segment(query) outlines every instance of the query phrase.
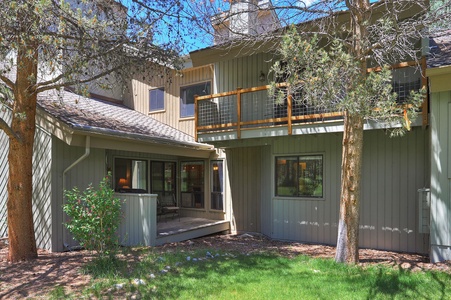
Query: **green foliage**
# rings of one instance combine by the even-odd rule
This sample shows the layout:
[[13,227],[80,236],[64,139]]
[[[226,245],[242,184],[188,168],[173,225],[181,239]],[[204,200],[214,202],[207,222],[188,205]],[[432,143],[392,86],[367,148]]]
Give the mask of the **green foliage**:
[[[167,251],[163,253],[152,248],[147,248],[121,255],[130,258],[117,266],[117,270],[114,274],[108,273],[104,277],[96,276],[92,283],[86,290],[77,292],[102,298],[179,299],[413,299],[444,299],[451,291],[451,276],[444,272],[413,272],[408,269],[386,265],[367,267],[339,264],[330,259],[315,259],[302,255],[292,258],[282,257],[277,254],[264,250],[259,253],[228,253],[212,249]],[[205,256],[207,252],[213,254],[214,258]],[[119,284],[121,288],[113,288]],[[191,260],[186,260],[189,255]]]
[[96,251],[102,257],[108,254],[112,254],[117,247],[118,241],[117,230],[121,221],[121,200],[114,198],[114,191],[110,187],[109,180],[110,174],[100,182],[98,190],[95,190],[91,184],[84,192],[80,192],[77,187],[70,191],[65,191],[66,203],[63,207],[64,212],[68,215],[69,220],[65,225],[79,243],[87,249]]
[[[282,61],[287,62],[282,64],[278,62],[274,64],[272,71],[276,78],[281,78],[289,84],[288,91],[294,96],[294,100],[299,104],[314,108],[318,111],[327,112],[343,112],[361,116],[367,120],[374,120],[389,125],[403,124],[401,128],[394,129],[392,134],[396,135],[401,134],[410,129],[410,121],[416,118],[420,106],[423,100],[423,91],[412,91],[410,96],[401,103],[397,103],[397,94],[393,92],[391,71],[385,67],[379,72],[367,72],[365,64],[357,60],[349,53],[345,51],[342,45],[338,40],[334,40],[330,45],[323,45],[324,41],[315,36],[309,40],[304,39],[293,26],[283,38],[279,51]],[[276,83],[274,81],[270,90],[270,95],[276,98],[276,102],[282,102],[286,94],[276,87]]]

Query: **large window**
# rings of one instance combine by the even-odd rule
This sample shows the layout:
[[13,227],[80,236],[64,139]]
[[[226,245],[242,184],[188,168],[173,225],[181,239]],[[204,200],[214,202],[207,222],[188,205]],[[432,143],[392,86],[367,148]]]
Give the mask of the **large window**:
[[147,193],[148,189],[147,182],[148,184],[147,175],[147,161],[143,160],[139,160],[122,158],[115,158],[114,165],[114,182],[115,190],[121,192],[136,192]]
[[275,176],[276,184],[276,196],[302,197],[315,198],[323,198],[323,155],[304,155],[302,156],[292,156],[276,157],[276,172]]
[[181,165],[181,203],[183,207],[194,208],[204,208],[204,162],[183,162]]
[[174,197],[176,189],[176,162],[171,162],[151,161],[151,193],[157,194],[161,197]]
[[212,161],[211,164],[211,209],[219,210],[223,210],[223,194],[224,190],[223,183],[223,161]]
[[211,82],[204,82],[204,83],[183,87],[180,90],[180,117],[190,117],[194,116],[194,96],[197,95],[199,96],[211,94]]
[[164,110],[164,88],[156,88],[158,89],[153,89],[149,91],[149,111],[155,111]]

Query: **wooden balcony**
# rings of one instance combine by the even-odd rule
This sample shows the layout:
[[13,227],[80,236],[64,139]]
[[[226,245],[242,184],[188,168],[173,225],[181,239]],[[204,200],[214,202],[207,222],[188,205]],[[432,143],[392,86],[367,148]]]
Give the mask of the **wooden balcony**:
[[[333,130],[340,131],[336,125],[342,123],[343,115],[339,112],[319,110],[300,103],[291,95],[287,93],[283,103],[276,103],[275,98],[268,95],[269,84],[245,89],[241,88],[223,93],[195,97],[195,112],[196,140],[205,142],[256,137],[300,134],[300,132],[308,132],[308,128],[323,126],[336,126]],[[418,72],[417,62],[404,62],[391,67],[394,73],[393,90],[398,93],[401,102],[412,89],[419,89],[423,86],[427,86],[427,81],[423,74],[426,66],[426,60],[421,59],[422,73]],[[423,125],[428,124],[427,113],[428,102],[426,98],[422,108],[423,113]],[[287,83],[280,83],[277,87],[286,91]],[[377,67],[367,71],[378,71]]]

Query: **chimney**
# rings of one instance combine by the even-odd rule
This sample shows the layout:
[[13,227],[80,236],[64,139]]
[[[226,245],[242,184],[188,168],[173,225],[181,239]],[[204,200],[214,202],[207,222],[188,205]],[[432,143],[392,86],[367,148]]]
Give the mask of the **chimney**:
[[255,36],[260,34],[280,28],[280,23],[277,16],[272,8],[272,4],[270,0],[229,0],[230,4],[230,10],[226,12],[213,16],[211,19],[215,32],[215,39],[214,44],[218,44],[233,39],[239,38],[243,35],[251,35]]

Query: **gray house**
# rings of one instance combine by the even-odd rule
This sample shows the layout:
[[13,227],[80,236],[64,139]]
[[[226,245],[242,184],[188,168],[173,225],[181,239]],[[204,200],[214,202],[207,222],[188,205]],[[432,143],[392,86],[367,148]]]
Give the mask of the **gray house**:
[[[290,103],[277,104],[267,96],[268,73],[275,56],[269,52],[255,50],[251,56],[231,47],[225,50],[212,47],[192,52],[182,77],[173,76],[170,86],[162,74],[149,81],[133,80],[131,86],[133,96],[117,103],[94,98],[85,98],[66,91],[39,96],[39,105],[34,162],[34,205],[36,234],[39,246],[54,251],[63,251],[65,246],[75,244],[63,227],[63,189],[84,188],[91,182],[95,184],[110,170],[113,174],[113,184],[118,196],[128,200],[121,234],[128,237],[126,244],[154,245],[227,230],[234,232],[258,232],[275,239],[335,245],[337,238],[340,188],[341,148],[343,127],[342,116],[331,112],[320,112]],[[420,118],[412,123],[412,131],[402,138],[389,138],[386,125],[370,122],[365,124],[360,237],[360,247],[427,254],[435,261],[451,259],[451,238],[450,151],[451,55],[448,37],[431,40],[432,55],[423,58],[421,69],[409,62],[393,69],[393,85],[400,97],[423,85],[429,85],[429,97],[425,99]],[[170,224],[172,220],[157,222],[157,199],[174,199],[182,221],[173,219],[183,230],[180,236],[160,232],[157,227]],[[0,132],[0,177],[0,236],[6,236],[5,210],[7,171],[7,136]],[[201,218],[209,221],[192,231],[188,231],[183,219]],[[9,112],[5,110],[0,112],[7,119]]]

